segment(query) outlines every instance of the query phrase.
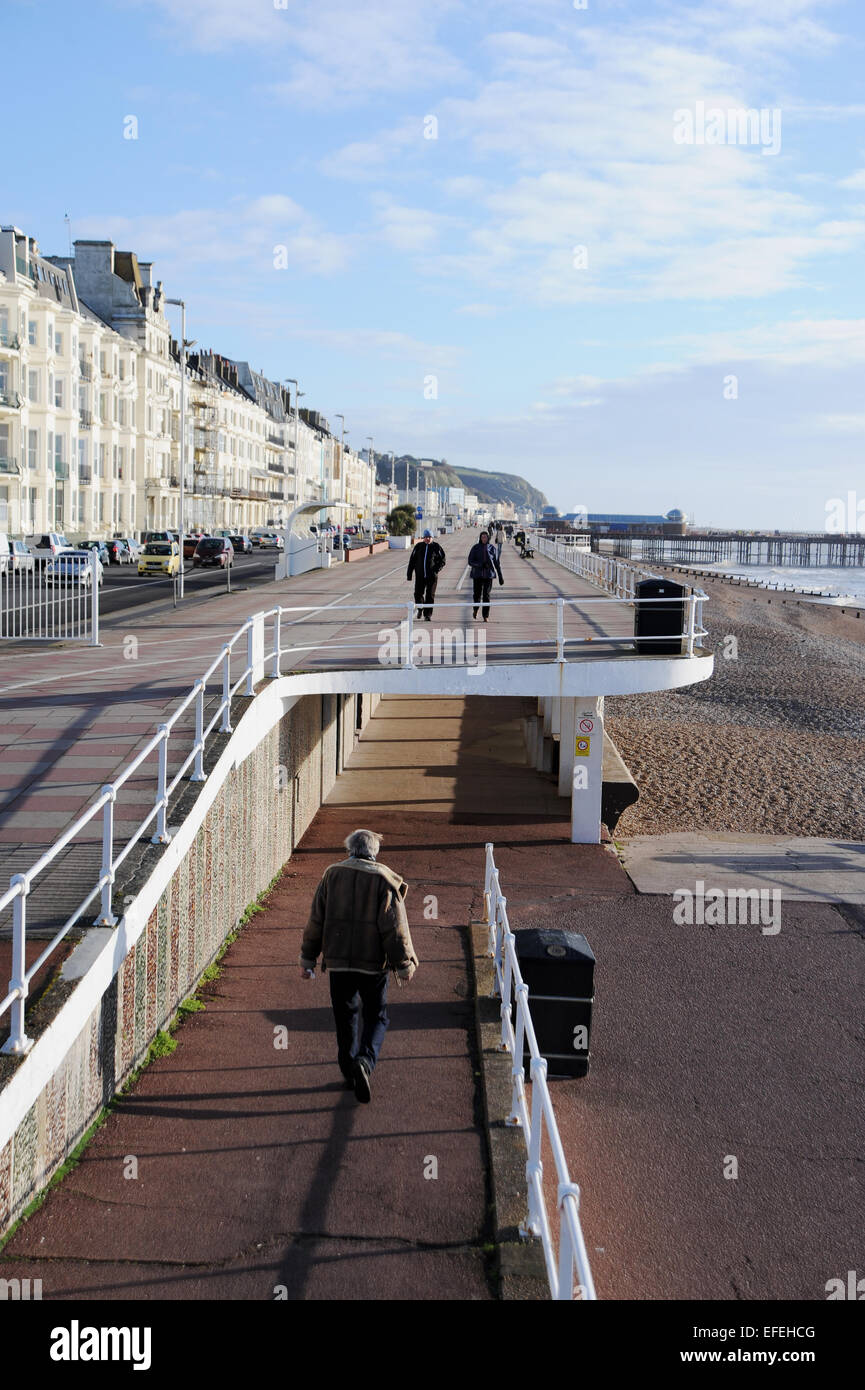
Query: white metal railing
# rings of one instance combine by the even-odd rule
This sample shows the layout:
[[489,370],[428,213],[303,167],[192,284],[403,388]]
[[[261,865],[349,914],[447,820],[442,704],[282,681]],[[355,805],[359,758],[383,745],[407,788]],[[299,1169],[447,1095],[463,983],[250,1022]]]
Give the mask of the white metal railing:
[[102,567],[95,549],[81,552],[65,552],[53,558],[42,554],[3,557],[0,562],[0,640],[83,642],[99,646],[99,593],[102,580]]
[[[540,551],[575,574],[621,600],[635,602],[637,583],[647,579],[662,579],[656,572],[611,555],[595,553],[553,537],[539,536],[537,544]],[[708,635],[703,628],[702,605],[709,599],[704,590],[683,584],[685,601],[690,604],[698,647],[703,646],[699,638]],[[665,602],[665,600],[651,600],[651,602]]]
[[[540,1056],[530,1010],[528,986],[523,982],[507,911],[507,901],[501,892],[492,843],[487,843],[484,888],[485,921],[488,925],[488,953],[494,960],[495,981],[494,994],[501,999],[501,1050],[511,1054],[513,1083],[511,1109],[507,1124],[522,1128],[527,1154],[528,1215],[520,1234],[541,1239],[551,1295],[555,1301],[593,1300],[597,1298],[579,1216],[580,1190],[570,1177],[547,1082],[547,1060]],[[557,1177],[558,1251],[554,1242],[543,1183],[542,1147],[545,1133],[550,1145]],[[524,1051],[527,1047],[532,1091],[530,1103],[526,1093]],[[516,1028],[513,1017],[515,1000]]]
[[[111,783],[104,785],[94,802],[27,871],[13,875],[8,889],[0,896],[0,916],[11,907],[13,931],[13,963],[8,992],[0,1002],[0,1017],[11,1010],[11,1030],[2,1052],[25,1053],[31,1044],[24,1027],[26,1002],[33,977],[75,924],[99,898],[99,911],[92,925],[113,927],[118,922],[113,910],[113,887],[118,872],[136,844],[151,830],[151,844],[165,844],[171,839],[167,824],[169,804],[187,773],[191,782],[205,781],[204,760],[208,738],[215,732],[231,733],[231,701],[239,692],[252,697],[257,681],[282,676],[282,656],[310,651],[344,654],[353,650],[378,652],[375,669],[393,664],[382,659],[380,629],[368,635],[376,640],[355,642],[340,635],[304,643],[286,639],[285,628],[299,626],[315,615],[320,625],[331,621],[344,625],[348,614],[377,615],[398,613],[401,638],[398,665],[413,669],[435,662],[435,649],[426,663],[413,640],[415,601],[373,605],[311,605],[273,608],[248,617],[165,722]],[[55,862],[63,849],[101,815],[101,864],[98,879],[33,962],[26,964],[27,903],[34,882]],[[548,648],[550,662],[568,663],[568,647],[577,646],[577,659],[584,644],[601,642],[634,647],[634,636],[570,635],[565,630],[565,611],[622,602],[614,597],[570,599],[561,597],[530,600],[491,599],[491,608],[520,607],[549,610],[552,620],[548,637],[516,638],[487,646]],[[115,807],[119,793],[147,760],[156,757],[154,803],[120,850],[115,843]],[[180,720],[189,710],[194,715],[194,735],[177,772],[169,776],[169,750],[177,745]],[[687,601],[682,655],[693,655],[695,642],[704,634],[695,622],[696,599]],[[468,597],[461,602],[428,604],[438,613],[474,605]],[[236,652],[244,656],[243,670],[231,669]],[[640,638],[640,642],[671,641],[664,636]],[[210,719],[206,719],[208,701],[217,703]],[[98,606],[94,604],[95,632],[98,641]]]

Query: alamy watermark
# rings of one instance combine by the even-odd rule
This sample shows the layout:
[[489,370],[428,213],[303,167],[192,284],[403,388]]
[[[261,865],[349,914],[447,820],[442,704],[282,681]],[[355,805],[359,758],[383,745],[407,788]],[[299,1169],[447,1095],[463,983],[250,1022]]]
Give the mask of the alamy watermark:
[[470,628],[414,628],[409,636],[409,622],[404,621],[397,627],[382,629],[378,634],[378,662],[384,666],[440,666],[465,667],[474,675],[482,674],[486,668],[486,631]]
[[704,880],[696,880],[694,889],[684,888],[674,890],[673,922],[678,925],[760,925],[763,936],[779,934],[781,927],[781,889],[736,889],[706,888]]
[[734,108],[707,107],[704,101],[696,101],[694,109],[680,108],[673,112],[673,141],[678,144],[699,145],[760,145],[762,155],[777,155],[781,148],[781,110],[777,108]]

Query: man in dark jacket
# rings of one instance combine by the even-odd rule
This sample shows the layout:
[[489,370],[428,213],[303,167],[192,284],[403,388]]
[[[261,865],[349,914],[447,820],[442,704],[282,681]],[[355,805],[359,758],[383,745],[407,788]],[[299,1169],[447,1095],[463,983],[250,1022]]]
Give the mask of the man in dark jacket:
[[414,597],[419,610],[416,617],[431,620],[433,612],[432,605],[434,601],[438,575],[445,565],[446,557],[443,548],[433,540],[429,530],[425,530],[421,542],[413,548],[408,567],[407,580],[414,578],[415,588]]
[[468,560],[473,586],[473,618],[477,617],[478,605],[482,603],[482,614],[484,622],[488,621],[490,593],[492,582],[497,573],[500,585],[504,584],[500,563],[495,546],[490,544],[488,532],[482,531],[478,542],[470,550]]
[[[303,939],[300,957],[302,978],[313,979],[318,955],[323,955],[323,969],[330,972],[330,994],[336,1026],[339,1067],[360,1102],[370,1102],[370,1081],[389,1022],[387,1008],[388,967],[394,970],[399,982],[410,982],[418,963],[411,939],[404,902],[408,886],[397,873],[375,862],[382,841],[373,831],[358,829],[344,841],[350,858],[328,867],[317,887]],[[363,1021],[358,1045],[359,1014],[362,1007]]]

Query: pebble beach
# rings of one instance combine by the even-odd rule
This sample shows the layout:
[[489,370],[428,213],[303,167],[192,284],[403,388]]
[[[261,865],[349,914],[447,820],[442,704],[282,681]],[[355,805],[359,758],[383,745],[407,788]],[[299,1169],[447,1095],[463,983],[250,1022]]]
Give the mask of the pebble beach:
[[865,607],[840,609],[718,581],[704,583],[710,600],[703,608],[708,643],[716,657],[711,680],[682,690],[606,699],[607,729],[640,787],[640,799],[620,819],[615,838],[679,831],[723,831],[865,840]]

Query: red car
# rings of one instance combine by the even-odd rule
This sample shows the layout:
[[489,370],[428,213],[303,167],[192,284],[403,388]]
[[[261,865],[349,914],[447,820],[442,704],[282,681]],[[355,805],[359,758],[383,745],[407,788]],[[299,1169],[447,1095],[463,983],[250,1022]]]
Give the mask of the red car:
[[226,537],[204,537],[198,543],[193,555],[193,566],[214,565],[223,568],[233,563],[234,551],[231,543]]

